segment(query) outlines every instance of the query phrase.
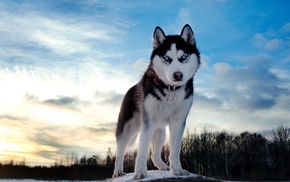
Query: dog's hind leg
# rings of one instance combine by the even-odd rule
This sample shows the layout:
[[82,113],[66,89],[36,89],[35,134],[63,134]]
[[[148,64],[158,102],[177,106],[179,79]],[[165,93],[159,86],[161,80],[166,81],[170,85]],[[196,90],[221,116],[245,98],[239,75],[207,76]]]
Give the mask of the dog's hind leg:
[[162,148],[164,144],[165,140],[165,129],[156,129],[152,138],[151,145],[152,143],[152,154],[151,158],[155,166],[160,170],[169,170],[169,166],[166,165],[163,161],[161,157]]
[[125,175],[125,173],[123,171],[124,156],[126,147],[128,143],[129,142],[125,139],[128,137],[123,137],[123,136],[117,139],[117,149],[116,154],[115,167],[113,175],[113,177],[117,177]]
[[126,148],[134,140],[135,140],[138,134],[140,125],[139,124],[137,120],[136,122],[136,118],[132,118],[131,120],[127,122],[124,128],[124,131],[118,136],[117,137],[117,149],[116,156],[115,167],[113,177],[117,177],[125,175],[124,171],[123,170],[124,157]]

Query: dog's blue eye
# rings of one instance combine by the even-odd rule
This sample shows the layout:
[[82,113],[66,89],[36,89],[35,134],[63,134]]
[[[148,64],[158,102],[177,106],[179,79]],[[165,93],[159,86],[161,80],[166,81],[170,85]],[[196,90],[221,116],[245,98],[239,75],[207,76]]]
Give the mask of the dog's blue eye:
[[189,54],[183,54],[180,59],[180,61],[183,61],[187,59],[188,55]]
[[169,56],[165,55],[161,57],[167,62],[171,61],[170,60]]

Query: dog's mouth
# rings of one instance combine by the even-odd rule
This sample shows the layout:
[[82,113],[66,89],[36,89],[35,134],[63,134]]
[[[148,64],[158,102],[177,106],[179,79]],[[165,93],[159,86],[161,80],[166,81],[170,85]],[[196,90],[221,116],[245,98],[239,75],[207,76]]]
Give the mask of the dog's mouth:
[[154,84],[158,86],[164,87],[165,88],[169,86],[172,87],[182,86],[177,83],[179,83],[182,81],[175,81],[171,82],[174,84],[167,84],[160,79],[161,78],[155,77],[154,80]]
[[181,86],[185,84],[185,80],[183,79],[177,80],[171,79],[173,80],[169,80],[168,84],[174,86]]
[[179,80],[173,80],[174,83],[178,83],[183,81],[183,79]]

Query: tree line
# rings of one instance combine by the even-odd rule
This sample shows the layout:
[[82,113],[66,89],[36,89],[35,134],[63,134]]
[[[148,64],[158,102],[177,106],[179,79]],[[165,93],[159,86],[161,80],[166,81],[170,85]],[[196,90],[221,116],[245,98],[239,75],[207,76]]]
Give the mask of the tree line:
[[[181,162],[184,169],[197,174],[227,180],[245,180],[249,181],[258,180],[262,181],[267,180],[290,180],[290,129],[282,126],[272,130],[270,134],[265,136],[257,133],[244,132],[239,134],[235,134],[226,132],[210,132],[205,129],[200,134],[187,132],[183,138],[181,152]],[[110,178],[113,172],[115,157],[109,147],[106,157],[95,155],[88,157],[85,155],[79,158],[77,153],[72,152],[62,157],[50,166],[27,166],[25,160],[19,162],[9,161],[5,163],[0,163],[0,178],[16,178],[21,179],[25,178],[51,180],[100,180]],[[137,150],[127,152],[125,156],[124,169],[125,172],[133,172]],[[165,163],[169,164],[169,144],[166,143],[162,151],[162,157]],[[149,170],[156,168],[150,158],[147,163]]]
[[200,135],[189,133],[188,132],[183,140],[181,153],[183,166],[190,171],[198,174],[210,176],[223,179],[234,180],[249,180],[247,181],[257,180],[261,181],[268,180],[290,180],[290,129],[282,126],[272,130],[271,134],[267,136],[262,136],[261,134],[245,132],[238,135],[232,134],[225,132],[213,132],[203,131]]
[[109,147],[106,158],[102,158],[101,156],[95,155],[88,157],[85,155],[78,159],[78,155],[75,151],[62,156],[52,164],[49,166],[32,166],[26,165],[25,159],[22,160],[24,161],[16,162],[13,160],[7,161],[3,163],[0,163],[0,179],[26,179],[49,180],[101,180],[109,178],[112,176],[114,164],[114,158],[111,152],[111,150]]

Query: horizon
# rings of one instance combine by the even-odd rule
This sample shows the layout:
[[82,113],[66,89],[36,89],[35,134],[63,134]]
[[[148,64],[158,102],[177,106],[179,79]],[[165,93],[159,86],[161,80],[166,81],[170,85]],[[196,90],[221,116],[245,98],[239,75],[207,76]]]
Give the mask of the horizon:
[[238,133],[245,131],[263,133],[283,125],[289,126],[290,122],[290,18],[290,2],[270,0],[265,2],[261,0],[251,1],[206,0],[192,1],[161,1],[157,4],[152,1],[141,2],[121,1],[109,1],[103,2],[91,0],[79,1],[23,1],[0,1],[0,82],[2,82],[0,100],[0,161],[24,158],[34,164],[50,164],[64,154],[74,151],[82,155],[105,155],[109,147],[115,152],[115,130],[122,99],[127,90],[139,81],[148,65],[152,47],[152,35],[156,26],[160,26],[167,35],[179,34],[184,24],[189,24],[194,32],[198,48],[201,54],[201,66],[194,77],[194,92],[193,105],[189,114],[185,131],[198,132],[206,128],[210,131],[228,131]]
[[[108,155],[111,159],[114,158],[116,154],[112,150],[110,146],[109,146],[105,154],[99,155],[94,155],[88,156],[85,152],[81,157],[77,151],[68,151],[65,153],[59,156],[52,162],[54,163],[33,163],[29,161],[28,162],[24,156],[23,158],[17,157],[21,160],[7,159],[4,161],[0,161],[0,165],[7,165],[18,166],[16,165],[31,167],[38,167],[45,166],[49,167],[56,166],[65,166],[70,167],[74,165],[75,164],[79,164],[82,159],[83,158],[87,159],[96,157],[99,159],[98,162],[102,163],[106,162]],[[274,142],[275,138],[272,137],[274,131],[275,135],[277,135],[281,129],[290,132],[290,128],[286,126],[281,125],[276,128],[273,128],[272,130],[261,132],[254,132],[244,131],[240,133],[236,133],[229,131],[210,131],[206,129],[208,128],[204,128],[198,132],[196,131],[190,131],[188,130],[184,131],[183,139],[188,139],[188,136],[194,135],[196,134],[201,137],[204,133],[214,134],[215,135],[219,136],[219,134],[224,133],[224,132],[234,138],[243,135],[244,133],[255,134],[261,135],[266,141],[271,142],[269,143]],[[137,152],[137,147],[136,143],[130,147],[126,150],[126,155],[131,155],[135,153],[133,152]],[[169,140],[167,136],[164,146],[168,146],[164,148],[170,147],[169,146]],[[148,160],[150,159],[149,157]]]

